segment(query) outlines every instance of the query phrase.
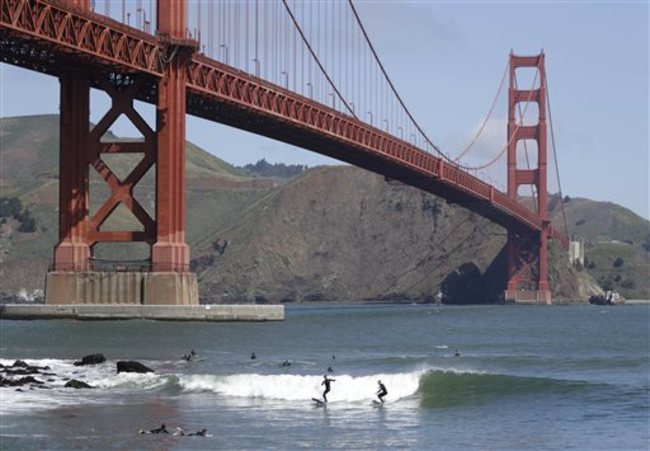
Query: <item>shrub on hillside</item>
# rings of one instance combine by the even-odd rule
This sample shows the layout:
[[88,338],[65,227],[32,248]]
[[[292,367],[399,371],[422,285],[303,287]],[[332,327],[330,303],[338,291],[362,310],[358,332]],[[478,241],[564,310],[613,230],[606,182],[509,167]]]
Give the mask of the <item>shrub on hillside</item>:
[[647,234],[643,243],[642,246],[646,252],[650,252],[650,234]]
[[17,218],[20,214],[23,208],[21,201],[17,198],[0,198],[0,217],[4,218],[13,217]]
[[306,165],[286,165],[282,163],[269,164],[265,159],[261,159],[254,164],[248,164],[241,169],[250,174],[267,177],[275,177],[290,178],[299,174],[308,168]]
[[5,223],[7,218],[13,217],[17,221],[20,223],[18,230],[25,233],[31,233],[36,231],[36,221],[35,219],[27,208],[23,208],[21,201],[17,198],[0,198],[0,216],[2,223]]
[[621,283],[621,287],[627,289],[635,289],[636,287],[634,280],[630,279],[626,279]]
[[624,265],[624,261],[621,257],[617,257],[614,261],[613,263],[613,267],[618,268],[623,266]]

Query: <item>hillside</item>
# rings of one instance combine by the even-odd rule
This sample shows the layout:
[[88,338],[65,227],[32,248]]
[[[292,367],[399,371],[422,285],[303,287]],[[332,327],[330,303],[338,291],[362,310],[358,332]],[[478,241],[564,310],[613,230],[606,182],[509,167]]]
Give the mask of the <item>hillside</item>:
[[[504,230],[467,210],[401,184],[353,167],[343,166],[308,169],[289,179],[252,177],[188,142],[187,161],[187,203],[188,241],[192,248],[192,264],[198,274],[202,299],[207,302],[275,302],[387,300],[431,301],[440,291],[448,302],[493,302],[500,296],[505,272]],[[58,161],[58,117],[52,116],[0,119],[0,180],[3,197],[18,197],[36,219],[36,232],[25,233],[18,230],[20,224],[11,218],[0,226],[0,291],[41,288],[57,237]],[[637,217],[628,218],[609,205],[613,219],[595,221],[585,208],[604,209],[592,201],[575,199],[565,204],[570,221],[576,222],[585,216],[590,227],[599,244],[587,251],[597,266],[582,272],[569,267],[564,251],[552,248],[551,276],[556,298],[584,299],[599,290],[589,275],[614,278],[621,272],[616,288],[631,278],[636,287],[622,294],[648,298],[648,280],[630,269],[647,269],[648,254],[638,241],[649,223]],[[99,244],[95,255],[107,258],[147,258],[148,246]],[[153,213],[153,171],[136,187],[136,196],[143,206]],[[100,177],[91,169],[91,214],[109,193]],[[137,156],[110,156],[103,160],[121,177],[137,163]],[[105,229],[134,227],[129,211],[118,208],[105,225]],[[602,247],[616,240],[634,250],[634,255],[622,254],[624,264],[607,273],[606,260],[615,261],[621,250]],[[631,229],[625,229],[621,224],[629,222]]]
[[[16,221],[11,219],[0,225],[0,291],[13,292],[23,289],[42,288],[45,273],[52,258],[52,250],[58,239],[58,115],[0,119],[0,198],[18,197],[36,219],[37,229],[35,233],[20,233]],[[191,143],[187,143],[186,171],[187,183],[187,198],[192,210],[187,214],[188,234],[192,237],[209,234],[212,227],[226,224],[242,205],[254,201],[277,184],[270,178],[250,178],[227,163],[213,156]],[[106,258],[147,258],[148,246],[139,244],[129,245],[102,242],[96,246],[95,255]],[[90,188],[90,214],[94,213],[109,194],[107,186],[92,167],[89,172]],[[136,187],[135,195],[144,208],[153,214],[155,207],[153,192],[154,171],[150,170]],[[126,176],[139,160],[141,155],[103,155],[104,161],[120,178]],[[125,207],[120,206],[104,224],[103,230],[120,229],[137,229],[139,224]],[[206,212],[217,213],[217,217],[206,220]],[[114,136],[107,134],[106,138],[114,140]]]
[[582,198],[572,198],[564,203],[567,222],[571,234],[585,240],[585,271],[595,278],[603,289],[616,291],[628,299],[650,299],[650,223],[624,207],[608,202],[597,202]]

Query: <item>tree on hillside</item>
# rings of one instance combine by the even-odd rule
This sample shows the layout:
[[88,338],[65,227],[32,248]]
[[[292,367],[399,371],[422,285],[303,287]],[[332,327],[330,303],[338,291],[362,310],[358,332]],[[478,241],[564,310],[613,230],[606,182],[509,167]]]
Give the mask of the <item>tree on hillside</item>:
[[283,163],[279,163],[271,164],[264,159],[260,159],[254,164],[249,164],[240,169],[250,174],[266,177],[275,177],[290,178],[301,173],[308,168],[306,165],[286,165]]

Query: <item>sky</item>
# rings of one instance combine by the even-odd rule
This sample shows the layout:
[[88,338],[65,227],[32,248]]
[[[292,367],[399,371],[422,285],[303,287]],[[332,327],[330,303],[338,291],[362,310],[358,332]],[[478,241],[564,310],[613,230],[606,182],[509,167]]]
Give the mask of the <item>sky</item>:
[[[510,1],[493,2],[489,1],[359,1],[355,4],[374,44],[395,85],[414,115],[437,144],[446,149],[461,148],[481,123],[493,100],[511,49],[517,54],[537,54],[542,48],[546,55],[546,70],[563,195],[619,203],[648,220],[650,183],[649,2],[548,1],[544,2]],[[252,163],[264,157],[269,162],[315,165],[340,163],[311,152],[193,117],[188,117],[186,138],[234,165]],[[58,113],[58,80],[0,63],[0,117]],[[97,121],[109,101],[104,94],[95,92],[91,109],[91,120]],[[494,119],[494,130],[505,142],[505,105],[501,105]],[[117,123],[113,130],[119,135],[129,135],[126,125]]]

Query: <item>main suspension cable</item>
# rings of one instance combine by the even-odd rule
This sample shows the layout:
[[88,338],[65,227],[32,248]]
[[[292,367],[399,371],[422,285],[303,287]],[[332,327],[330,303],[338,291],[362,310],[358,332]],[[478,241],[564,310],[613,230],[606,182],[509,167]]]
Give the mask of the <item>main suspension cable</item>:
[[371,41],[365,28],[362,23],[352,0],[347,0],[365,39],[381,71],[395,96],[407,115],[411,120],[413,124],[429,144],[442,156],[446,159],[453,162],[453,161],[442,152],[430,139],[417,122],[405,104],[387,73]]
[[471,141],[454,159],[457,163],[472,147],[478,139],[488,122],[488,121],[492,114],[505,82],[506,76],[508,72],[508,67],[509,63],[506,64],[500,84],[491,106],[481,126],[474,137]]
[[350,114],[357,119],[358,119],[354,111],[346,101],[327,72],[310,44],[287,2],[287,0],[283,0],[283,3],[293,23],[300,35],[304,43],[325,77],[338,97],[345,106]]

